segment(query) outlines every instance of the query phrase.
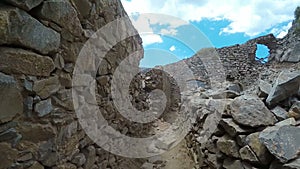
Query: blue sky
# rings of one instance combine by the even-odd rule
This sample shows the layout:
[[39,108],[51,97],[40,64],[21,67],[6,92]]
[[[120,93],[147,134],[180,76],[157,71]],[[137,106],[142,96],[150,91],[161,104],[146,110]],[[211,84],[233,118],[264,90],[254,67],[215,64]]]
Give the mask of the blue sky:
[[[152,67],[156,65],[162,65],[178,61],[185,58],[190,57],[203,47],[216,47],[218,48],[243,43],[252,38],[271,33],[280,38],[284,37],[291,26],[294,18],[294,9],[300,4],[300,0],[253,0],[249,1],[233,0],[219,1],[221,0],[122,0],[123,5],[128,14],[132,17],[133,24],[137,29],[141,35],[145,52],[144,58],[141,62],[140,67]],[[268,54],[267,49],[260,45],[257,55],[262,57]]]

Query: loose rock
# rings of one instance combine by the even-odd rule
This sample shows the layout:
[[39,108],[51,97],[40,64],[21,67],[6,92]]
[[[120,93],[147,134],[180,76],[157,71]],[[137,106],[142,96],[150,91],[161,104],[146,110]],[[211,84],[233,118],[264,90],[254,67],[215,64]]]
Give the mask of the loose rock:
[[284,100],[290,96],[297,94],[300,86],[300,71],[285,71],[281,72],[276,81],[266,101],[269,105],[273,105],[280,102]]
[[263,131],[261,133],[259,137],[260,141],[265,145],[270,152],[272,154],[282,162],[286,162],[290,160],[294,159],[297,157],[300,150],[300,129],[296,127],[292,126],[282,126],[280,127],[271,127],[267,128]]
[[243,160],[255,163],[257,163],[258,165],[259,161],[259,160],[256,156],[252,149],[251,149],[248,145],[240,149],[239,154],[240,152],[241,159],[243,159]]
[[275,117],[268,109],[264,104],[259,98],[253,96],[243,95],[233,100],[231,104],[231,108],[232,112],[231,113],[234,120],[238,123],[245,126],[255,127],[272,125],[276,122],[276,118]]
[[269,164],[272,159],[272,158],[271,154],[270,154],[265,146],[265,145],[260,142],[259,137],[260,133],[259,132],[251,134],[246,137],[246,143],[247,143],[258,158],[261,163],[265,165]]
[[276,106],[275,108],[271,110],[275,115],[276,116],[278,120],[283,120],[288,118],[288,112],[286,110],[279,106]]
[[39,5],[42,1],[43,3],[43,0],[6,0],[4,1],[10,4],[18,7],[23,9],[24,10],[28,11]]
[[231,157],[239,158],[239,151],[238,153],[239,149],[238,146],[235,142],[235,141],[230,139],[227,137],[224,137],[220,138],[217,142],[217,146],[220,151],[227,155]]

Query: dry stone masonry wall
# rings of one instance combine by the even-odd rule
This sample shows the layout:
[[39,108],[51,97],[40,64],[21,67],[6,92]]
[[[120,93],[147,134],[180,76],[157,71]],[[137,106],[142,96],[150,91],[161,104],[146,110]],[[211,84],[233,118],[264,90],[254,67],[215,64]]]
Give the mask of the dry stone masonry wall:
[[[174,116],[183,101],[188,103],[187,112],[192,115],[193,127],[181,145],[190,152],[182,158],[170,165],[171,158],[162,156],[145,159],[132,159],[116,156],[100,148],[88,137],[79,124],[73,105],[72,94],[72,76],[77,57],[85,42],[99,29],[115,19],[127,16],[119,0],[63,0],[59,1],[45,0],[3,0],[0,4],[0,169],[77,169],[109,169],[169,168],[189,166],[206,169],[299,169],[300,115],[300,71],[299,36],[295,34],[299,23],[299,17],[295,20],[292,28],[284,39],[277,39],[272,35],[263,36],[249,41],[244,44],[216,49],[204,49],[192,57],[183,61],[165,66],[182,74],[180,63],[185,62],[195,74],[190,81],[196,81],[199,86],[180,93],[176,82],[162,71],[164,67],[149,71],[145,70],[136,76],[130,85],[131,102],[139,110],[147,110],[151,102],[158,102],[159,98],[149,99],[149,92],[155,89],[162,89],[168,98],[167,107],[162,118],[156,122],[147,124],[131,123],[119,114],[112,102],[110,90],[112,75],[123,59],[133,52],[142,50],[141,39],[138,35],[126,39],[113,46],[104,59],[102,66],[95,72],[97,84],[97,100],[104,116],[110,125],[122,133],[134,137],[146,137],[155,134],[174,122]],[[212,90],[208,69],[203,63],[203,58],[206,54],[219,56],[224,70],[225,81],[221,88]],[[265,44],[270,50],[269,62],[265,64],[255,60],[256,44]],[[131,68],[137,70],[141,56],[130,61]],[[182,150],[175,150],[175,155],[181,157]],[[126,25],[135,31],[131,23],[127,21]],[[189,165],[184,164],[188,158],[192,159]],[[163,145],[159,147],[163,149],[171,145]],[[124,77],[119,77],[121,82],[125,81]],[[180,100],[184,95],[187,100]],[[111,39],[104,39],[109,43]]]
[[[45,0],[5,0],[0,3],[0,110],[0,169],[7,169],[28,168],[33,169],[54,168],[59,169],[86,168],[132,168],[140,163],[139,160],[131,160],[115,156],[103,150],[92,142],[81,128],[77,120],[72,101],[72,75],[77,57],[83,45],[94,32],[115,19],[127,16],[119,0],[112,0],[97,1],[91,0],[63,0],[59,1]],[[121,41],[108,52],[103,65],[97,73],[98,89],[98,99],[109,100],[108,87],[108,82],[115,69],[122,60],[131,53],[142,49],[140,36],[134,36]],[[117,122],[112,105],[103,101],[101,107],[109,112],[111,121]],[[133,68],[138,69],[139,59],[129,61]],[[135,31],[131,23],[127,22],[128,27]],[[132,126],[132,133],[137,130]]]

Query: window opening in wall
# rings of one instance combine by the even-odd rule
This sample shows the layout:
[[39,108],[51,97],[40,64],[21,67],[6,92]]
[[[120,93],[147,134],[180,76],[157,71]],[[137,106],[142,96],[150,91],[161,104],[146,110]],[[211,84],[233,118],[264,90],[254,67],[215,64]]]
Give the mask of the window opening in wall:
[[256,60],[258,60],[262,62],[262,63],[266,63],[268,60],[269,55],[270,57],[270,51],[268,47],[264,45],[259,44],[257,45],[256,56]]

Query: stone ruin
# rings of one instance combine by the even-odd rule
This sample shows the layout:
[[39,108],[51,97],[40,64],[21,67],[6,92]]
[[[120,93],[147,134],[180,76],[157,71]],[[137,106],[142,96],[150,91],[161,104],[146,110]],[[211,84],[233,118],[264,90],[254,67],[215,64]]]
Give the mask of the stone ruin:
[[[97,92],[97,100],[109,124],[122,133],[134,137],[145,137],[155,134],[161,126],[168,125],[174,121],[173,115],[181,105],[181,98],[184,94],[190,107],[187,112],[193,115],[193,128],[178,147],[165,155],[150,158],[134,159],[118,156],[106,151],[93,142],[85,133],[78,121],[72,99],[72,79],[77,57],[85,42],[99,29],[113,20],[127,16],[119,0],[104,0],[100,1],[88,0],[63,0],[59,3],[49,0],[5,0],[0,3],[0,83],[0,169],[94,169],[175,168],[193,168],[212,169],[216,168],[235,169],[279,169],[283,168],[292,169],[300,168],[299,152],[300,148],[300,92],[299,88],[300,78],[300,55],[299,51],[300,37],[294,34],[296,23],[284,39],[277,39],[272,35],[262,36],[239,45],[217,49],[205,49],[189,59],[183,60],[193,72],[198,87],[180,93],[173,79],[163,72],[164,67],[149,71],[142,72],[130,83],[131,102],[138,110],[147,110],[149,103],[148,93],[155,89],[164,90],[168,98],[167,107],[159,123],[142,124],[130,122],[120,115],[112,103],[110,89],[112,75],[123,59],[133,52],[143,50],[141,38],[137,35],[125,39],[113,47],[105,57],[103,66],[96,72]],[[225,70],[225,80],[222,88],[212,90],[208,69],[203,63],[203,56],[211,52],[219,56]],[[265,44],[270,50],[269,62],[265,64],[255,60],[256,44]],[[142,55],[137,59],[129,61],[132,68],[137,69]],[[125,25],[135,31],[129,20]],[[175,67],[180,63],[174,63],[166,67]]]

